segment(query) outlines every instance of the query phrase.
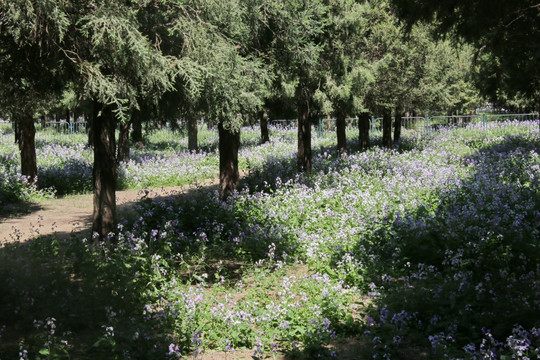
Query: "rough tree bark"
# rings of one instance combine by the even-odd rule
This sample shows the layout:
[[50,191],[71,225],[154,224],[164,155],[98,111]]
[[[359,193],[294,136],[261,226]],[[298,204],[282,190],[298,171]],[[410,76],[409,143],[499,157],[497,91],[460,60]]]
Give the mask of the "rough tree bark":
[[93,221],[92,232],[98,234],[98,240],[110,242],[108,236],[110,232],[114,233],[116,229],[116,199],[115,195],[117,179],[116,146],[115,136],[116,120],[111,108],[107,106],[103,107],[100,114],[98,111],[100,109],[95,105],[93,117],[94,138],[93,136],[94,146],[93,185],[94,185],[93,210]]
[[18,145],[20,153],[21,163],[21,174],[27,178],[31,182],[37,184],[38,177],[35,144],[35,135],[36,131],[33,116],[28,114],[18,114],[12,116],[15,126],[15,141]]
[[346,137],[346,119],[345,114],[343,111],[339,110],[336,115],[337,115],[336,120],[337,145],[337,149],[339,154],[344,154],[347,152]]
[[198,128],[197,121],[196,117],[188,116],[187,121],[188,129],[188,150],[193,151],[197,151],[198,149]]
[[117,158],[118,166],[120,162],[128,162],[130,158],[129,132],[131,125],[131,120],[120,124],[120,128],[118,142]]
[[269,137],[268,120],[264,113],[265,112],[260,112],[259,115],[260,119],[261,139],[261,143],[264,144],[270,141]]
[[369,113],[365,112],[360,114],[358,118],[359,136],[360,150],[365,150],[369,148],[370,146],[369,132],[370,128],[370,118]]
[[301,102],[298,108],[298,152],[297,157],[298,171],[301,172],[310,173],[312,166],[311,132],[311,121],[309,107],[305,102]]
[[392,122],[391,111],[387,109],[384,109],[383,112],[383,124],[382,122],[383,131],[382,146],[386,148],[391,148],[392,146],[392,132],[391,134],[392,126]]
[[232,132],[231,130],[225,128],[221,122],[218,124],[219,140],[219,150],[220,162],[219,166],[220,170],[220,195],[222,200],[226,199],[233,193],[237,186],[239,178],[238,161],[238,152],[240,144],[240,131],[236,132]]
[[396,111],[394,119],[394,144],[399,144],[401,135],[402,120],[402,116],[406,115],[401,113],[399,110],[400,109],[396,109]]

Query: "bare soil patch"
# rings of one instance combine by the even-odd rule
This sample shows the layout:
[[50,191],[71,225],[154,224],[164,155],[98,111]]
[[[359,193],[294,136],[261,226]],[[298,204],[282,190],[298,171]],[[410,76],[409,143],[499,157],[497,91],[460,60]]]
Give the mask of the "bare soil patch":
[[[42,200],[29,206],[25,214],[14,206],[12,213],[5,217],[0,219],[0,245],[13,242],[23,242],[40,236],[55,235],[62,238],[68,237],[73,233],[90,234],[92,222],[93,204],[93,194],[83,194],[81,195],[72,195],[60,198]],[[180,187],[172,187],[150,188],[139,190],[116,191],[117,207],[120,218],[123,213],[129,213],[137,201],[146,198],[169,197],[179,196],[201,188],[217,189],[218,179],[210,179],[202,182]]]

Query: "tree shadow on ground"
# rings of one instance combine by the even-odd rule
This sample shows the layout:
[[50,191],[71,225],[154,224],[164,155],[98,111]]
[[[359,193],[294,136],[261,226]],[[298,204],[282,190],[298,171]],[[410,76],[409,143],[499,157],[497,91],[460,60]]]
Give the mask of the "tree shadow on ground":
[[[224,352],[222,351],[204,353],[195,358],[201,360],[220,360],[224,359],[247,360],[261,360],[265,359],[280,360],[300,360],[323,359],[360,360],[371,358],[366,351],[366,343],[361,339],[353,338],[349,337],[332,340],[329,344],[313,344],[308,347],[299,347],[289,351],[275,350],[275,352],[266,352],[262,355],[256,356],[253,350],[236,350],[233,352]],[[335,355],[331,354],[334,350]]]
[[538,175],[538,152],[540,145],[538,137],[507,136],[492,144],[480,145],[471,156],[464,156],[460,161],[471,170],[470,177],[452,187],[439,190],[437,205],[423,204],[382,220],[377,229],[358,243],[354,253],[367,264],[368,276],[379,287],[380,295],[372,312],[375,323],[373,333],[389,341],[396,335],[404,341],[394,349],[406,349],[408,345],[426,348],[424,359],[434,356],[450,343],[454,348],[461,349],[471,343],[478,347],[486,331],[500,342],[495,351],[501,351],[508,336],[514,336],[517,324],[529,330],[538,325],[535,304],[540,289],[538,279],[540,227],[540,183]]
[[[48,241],[41,237],[22,244],[14,244],[0,248],[0,334],[2,341],[0,348],[0,358],[15,358],[19,351],[19,341],[24,337],[27,346],[52,342],[60,348],[62,340],[68,340],[78,358],[109,358],[126,356],[117,352],[121,349],[131,349],[141,358],[150,357],[153,350],[150,344],[163,334],[156,334],[155,329],[144,313],[147,287],[153,284],[138,285],[136,271],[118,259],[113,259],[105,252],[94,258],[86,251],[82,239],[87,236],[82,233],[60,233]],[[191,251],[197,247],[211,245],[204,238],[202,233],[216,243],[215,253],[205,265],[204,271],[215,269],[217,260],[228,259],[227,266],[234,279],[240,279],[242,267],[252,265],[240,254],[227,251],[226,243],[240,228],[235,228],[234,222],[250,220],[237,217],[230,203],[220,202],[216,197],[207,195],[217,191],[216,185],[197,188],[182,194],[167,194],[153,198],[145,198],[125,204],[119,212],[125,216],[125,226],[136,224],[142,218],[147,229],[175,231],[165,227],[169,220],[184,218],[177,230],[185,229],[186,237],[176,250],[186,249]],[[378,232],[375,241],[381,245],[374,254],[382,261],[368,269],[370,277],[378,277],[391,266],[400,264],[387,262],[396,246],[400,246],[410,262],[441,266],[446,250],[462,246],[468,235],[466,230],[451,238],[440,230],[453,231],[467,223],[467,217],[455,215],[452,200],[475,194],[464,191],[475,187],[472,180],[444,196],[434,214],[421,207],[401,216],[400,221],[388,223],[386,229]],[[432,295],[437,284],[427,282],[417,286],[396,286],[383,293],[379,305],[397,313],[404,308],[404,299],[408,299],[407,311],[412,314],[417,306],[424,324],[429,324],[434,314],[454,316],[467,305],[458,298],[452,309],[449,299],[437,300]],[[285,353],[285,359],[311,359],[319,350],[345,348],[343,359],[363,358],[354,353],[368,350],[364,339],[355,339],[348,343],[320,344]],[[510,153],[525,144],[509,142],[505,145],[498,145],[479,149],[474,156],[463,159],[477,161],[476,178],[490,178],[491,163],[481,164],[486,152],[500,152],[497,146],[509,147]],[[256,183],[260,179],[273,179],[281,173],[270,166],[262,169],[260,177],[249,173],[244,181]],[[474,272],[482,276],[490,266],[498,267],[504,259],[489,257],[492,261],[473,267]],[[536,254],[527,246],[529,239],[524,237],[523,248],[516,248],[515,241],[501,244],[529,256]],[[283,168],[295,174],[296,159],[284,159]],[[214,227],[219,219],[230,227],[220,228],[213,234],[206,230]],[[430,226],[419,231],[401,225],[423,223]],[[51,325],[45,326],[52,318],[56,324],[54,336],[50,337]],[[472,306],[485,306],[489,299],[483,299]],[[525,289],[520,286],[519,291],[512,291],[510,295],[519,295]],[[536,192],[536,211],[540,208],[540,201]],[[253,259],[262,256],[253,248]],[[531,320],[535,317],[526,311],[519,316],[528,315]],[[186,281],[193,274],[187,271],[184,275]],[[511,300],[508,307],[520,305]],[[473,203],[480,200],[478,196],[469,200]],[[504,230],[508,224],[500,223],[500,229]],[[442,222],[426,223],[434,218]],[[515,240],[514,233],[508,233],[510,239]],[[507,317],[512,321],[517,318],[511,314]],[[450,218],[453,222],[446,223],[441,220]],[[70,246],[62,246],[63,241],[70,242]],[[526,223],[537,220],[533,215]],[[360,247],[356,255],[362,256]],[[113,330],[115,337],[108,335]],[[471,226],[478,222],[471,220]],[[409,349],[415,344],[408,343]],[[319,149],[324,152],[332,149]]]
[[[94,334],[100,331],[100,326],[107,323],[105,304],[110,304],[112,289],[95,282],[95,279],[80,277],[74,267],[73,254],[65,253],[60,241],[54,238],[40,237],[21,243],[10,243],[0,249],[1,264],[0,269],[0,323],[3,324],[2,343],[0,354],[1,358],[14,358],[23,348],[33,348],[34,353],[29,356],[37,357],[36,349],[47,350],[46,342],[53,342],[55,346],[61,346],[60,341],[67,341],[81,350],[90,348],[92,343],[84,343],[85,333]],[[68,333],[78,334],[72,338]]]
[[[135,271],[126,270],[125,264],[113,260],[105,253],[95,258],[85,250],[84,239],[91,239],[89,229],[73,232],[57,232],[53,237],[42,236],[23,243],[7,245],[0,249],[0,318],[2,342],[0,358],[13,358],[22,348],[40,349],[46,352],[61,354],[63,341],[67,341],[76,358],[112,358],[119,355],[119,349],[131,349],[143,359],[152,352],[149,339],[157,340],[151,323],[144,318],[142,309],[145,305],[144,289],[137,288],[132,282],[137,276]],[[202,186],[180,194],[173,193],[126,203],[120,207],[119,212],[126,219],[125,224],[133,224],[143,216],[149,228],[160,229],[159,214],[155,220],[147,211],[153,208],[161,208],[168,212],[170,203],[194,204],[195,213],[205,214],[205,221],[221,220],[221,216],[229,209],[227,204],[208,197],[208,193],[217,191],[217,186]],[[226,268],[228,278],[234,282],[242,277],[243,268],[253,265],[243,257],[233,253],[225,253],[218,243],[214,258],[207,261],[201,270],[211,275],[217,271],[217,261],[221,260],[219,266]],[[307,350],[293,352],[286,358],[307,359],[317,346],[312,346]],[[197,231],[203,220],[188,218],[186,231]],[[182,274],[186,281],[191,278],[196,268]],[[115,332],[114,339],[109,332]]]
[[[107,249],[91,251],[88,246],[92,240],[90,230],[91,222],[86,218],[81,220],[81,230],[44,235],[22,242],[13,242],[0,246],[0,358],[15,358],[24,349],[32,349],[29,358],[37,358],[41,356],[62,357],[68,349],[73,358],[101,358],[105,359],[124,357],[120,349],[129,349],[140,358],[149,358],[153,351],[153,342],[168,334],[154,334],[151,322],[143,315],[145,303],[145,285],[136,282],[138,275],[136,269],[130,270],[120,257],[108,255]],[[167,194],[145,200],[158,203],[173,200],[178,197],[189,196],[201,191],[212,191],[216,186],[205,186],[179,193]],[[127,219],[145,216],[137,211],[138,200],[119,206],[119,214]],[[238,271],[239,264],[232,263],[228,266],[233,274]],[[209,267],[215,266],[210,262]]]
[[18,217],[44,209],[40,204],[30,201],[21,200],[16,202],[7,204],[3,204],[0,210],[0,222],[5,221],[6,219]]
[[[411,338],[396,346],[404,359],[427,358],[437,355],[428,340],[430,334],[444,334],[455,324],[457,330],[450,335],[463,347],[469,341],[479,344],[483,335],[480,328],[490,329],[497,339],[504,341],[519,324],[528,329],[538,326],[535,307],[535,297],[540,290],[536,276],[540,255],[537,246],[540,236],[540,199],[537,156],[540,146],[538,137],[507,136],[493,144],[467,144],[478,147],[472,155],[460,160],[472,169],[471,176],[454,188],[438,192],[438,206],[434,209],[427,204],[423,204],[404,213],[381,221],[374,233],[359,241],[356,254],[367,267],[367,276],[381,287],[381,296],[377,302],[377,308],[390,311],[390,317],[403,311],[415,317],[424,333],[420,335],[411,329]],[[271,192],[289,180],[309,187],[314,184],[308,176],[297,176],[295,158],[286,157],[270,160],[244,178],[243,182],[251,189]],[[407,331],[399,328],[402,324],[398,322],[379,325],[399,337],[407,336]],[[308,349],[301,352],[288,354],[285,358],[312,358],[312,350]],[[397,151],[403,152],[415,149],[415,142],[402,141]],[[314,156],[335,152],[334,148],[314,149]],[[425,278],[424,269],[438,269],[433,278]],[[329,161],[326,165],[339,170],[339,163]],[[327,172],[324,162],[318,171]],[[388,275],[391,283],[379,280]],[[354,151],[356,145],[353,141],[350,147]],[[267,183],[266,188],[261,189],[261,183]],[[440,319],[436,325],[433,319]]]
[[[137,277],[136,269],[126,268],[126,264],[105,253],[95,257],[86,251],[83,238],[88,238],[88,230],[70,233],[58,233],[51,237],[40,237],[21,244],[11,244],[0,249],[0,324],[6,324],[2,331],[1,359],[15,357],[22,347],[40,349],[41,344],[49,343],[56,349],[46,350],[59,354],[64,340],[69,342],[72,358],[112,358],[122,356],[118,351],[128,349],[139,358],[153,357],[151,344],[159,341],[158,337],[167,334],[156,334],[153,324],[144,314],[147,285],[141,286],[133,282]],[[149,227],[155,219],[156,229],[161,229],[157,220],[162,214],[147,214],[148,209],[160,208],[169,213],[171,204],[198,204],[208,212],[207,220],[218,219],[222,213],[215,210],[221,206],[228,210],[228,204],[208,198],[208,193],[214,193],[218,190],[216,185],[202,187],[181,193],[171,193],[124,204],[119,211],[126,219],[125,224],[135,223],[143,216]],[[210,256],[200,269],[191,268],[181,275],[187,282],[195,275],[195,271],[208,273],[211,286],[214,271],[225,268],[228,280],[234,283],[242,278],[244,268],[253,266],[252,262],[228,253],[218,244],[214,257]],[[312,344],[304,349],[285,354],[285,359],[308,359],[316,352],[330,351],[324,345]],[[352,340],[347,344],[336,342],[335,347],[351,347]],[[199,219],[186,223],[196,230]],[[107,334],[114,332],[114,337]],[[24,345],[19,344],[24,338]]]

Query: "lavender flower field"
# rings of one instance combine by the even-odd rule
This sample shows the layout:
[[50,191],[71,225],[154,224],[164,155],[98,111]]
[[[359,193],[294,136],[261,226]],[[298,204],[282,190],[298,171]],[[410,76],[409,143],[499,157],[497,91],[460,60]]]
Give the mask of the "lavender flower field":
[[[348,133],[349,155],[336,156],[334,133],[313,137],[313,174],[297,175],[295,129],[271,129],[271,143],[259,146],[257,129],[244,129],[240,161],[243,188],[223,203],[216,192],[203,188],[186,196],[145,199],[134,205],[134,213],[120,221],[114,248],[98,248],[83,234],[74,234],[69,241],[41,238],[0,248],[0,359],[206,359],[212,358],[299,359],[532,359],[540,356],[540,134],[538,121],[479,124],[436,131],[428,136],[406,130],[396,150],[381,150],[379,133],[372,134],[373,148],[358,153],[355,130]],[[218,163],[215,142],[210,131],[199,153],[186,153],[184,142],[160,133],[143,149],[132,149],[132,161],[121,166],[121,183],[128,188],[182,184],[216,176]],[[37,146],[41,188],[53,186],[58,194],[88,191],[92,152],[82,144],[84,139],[73,139],[60,145],[44,143]],[[0,195],[15,193],[9,186],[17,172],[16,146],[1,136],[3,178]]]

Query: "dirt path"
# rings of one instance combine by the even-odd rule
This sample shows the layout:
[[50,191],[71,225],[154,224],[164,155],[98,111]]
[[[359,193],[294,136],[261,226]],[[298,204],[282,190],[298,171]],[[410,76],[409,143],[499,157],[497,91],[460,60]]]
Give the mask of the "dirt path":
[[[6,243],[21,241],[22,242],[41,235],[49,235],[56,234],[60,237],[68,237],[74,232],[89,232],[91,228],[93,207],[93,195],[88,193],[83,195],[73,195],[57,199],[43,200],[30,206],[29,213],[20,215],[9,216],[5,218],[0,218],[0,246]],[[201,187],[217,187],[218,179],[211,179],[204,182],[181,187],[167,187],[137,190],[116,191],[117,207],[120,214],[143,197],[148,197],[152,198],[166,196],[176,196]]]

